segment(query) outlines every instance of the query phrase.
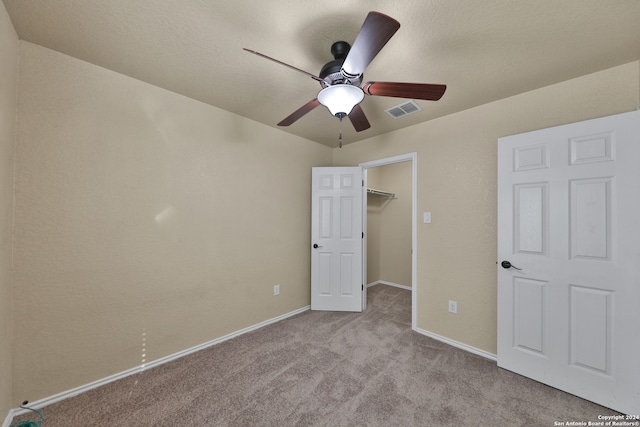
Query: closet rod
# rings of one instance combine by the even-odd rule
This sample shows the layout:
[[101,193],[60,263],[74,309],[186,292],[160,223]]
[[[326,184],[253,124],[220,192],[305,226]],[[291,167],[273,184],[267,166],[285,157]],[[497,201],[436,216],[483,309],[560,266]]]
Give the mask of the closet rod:
[[376,195],[393,198],[393,199],[397,198],[395,194],[396,193],[392,193],[374,189],[368,188],[367,191],[368,193]]

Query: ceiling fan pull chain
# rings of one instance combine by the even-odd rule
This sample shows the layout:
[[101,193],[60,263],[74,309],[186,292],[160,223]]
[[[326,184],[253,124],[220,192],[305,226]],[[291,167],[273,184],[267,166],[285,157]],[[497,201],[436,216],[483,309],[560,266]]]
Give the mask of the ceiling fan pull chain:
[[339,148],[342,148],[343,143],[342,140],[342,122],[343,118],[341,117],[339,118],[340,122],[339,137]]

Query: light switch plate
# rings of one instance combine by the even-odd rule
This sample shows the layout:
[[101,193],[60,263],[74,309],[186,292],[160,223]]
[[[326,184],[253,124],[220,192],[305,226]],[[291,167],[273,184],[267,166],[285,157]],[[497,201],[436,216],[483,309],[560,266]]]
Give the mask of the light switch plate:
[[431,223],[431,212],[424,212],[423,215],[423,222],[426,223]]

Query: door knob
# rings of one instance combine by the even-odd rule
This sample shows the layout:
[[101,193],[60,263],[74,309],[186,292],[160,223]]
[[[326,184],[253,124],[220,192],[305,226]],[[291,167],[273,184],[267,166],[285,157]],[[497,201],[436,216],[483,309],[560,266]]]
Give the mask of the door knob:
[[509,261],[506,260],[501,262],[501,266],[506,269],[513,268],[517,270],[521,270],[521,269],[516,267],[509,262]]
[[314,250],[315,249],[323,247],[321,246],[316,243],[314,243],[313,246]]

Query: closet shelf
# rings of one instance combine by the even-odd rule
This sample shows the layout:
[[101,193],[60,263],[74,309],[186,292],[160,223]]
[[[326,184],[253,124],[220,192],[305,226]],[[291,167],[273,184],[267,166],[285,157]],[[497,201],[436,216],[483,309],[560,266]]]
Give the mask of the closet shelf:
[[381,196],[390,198],[395,199],[397,198],[395,194],[396,193],[392,193],[374,189],[370,188],[368,188],[367,191],[367,193]]

